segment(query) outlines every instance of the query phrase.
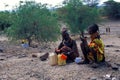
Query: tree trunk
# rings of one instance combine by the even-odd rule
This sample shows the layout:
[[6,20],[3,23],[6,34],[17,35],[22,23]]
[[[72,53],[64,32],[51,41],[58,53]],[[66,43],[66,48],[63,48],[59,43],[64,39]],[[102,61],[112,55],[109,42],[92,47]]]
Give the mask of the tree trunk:
[[27,37],[28,43],[28,44],[31,48],[31,43],[32,41],[30,37],[28,39]]

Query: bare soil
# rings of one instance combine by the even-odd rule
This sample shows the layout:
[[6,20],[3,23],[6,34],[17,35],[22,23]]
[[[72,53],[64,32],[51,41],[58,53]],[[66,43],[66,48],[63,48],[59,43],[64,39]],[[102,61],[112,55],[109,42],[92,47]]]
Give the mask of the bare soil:
[[[100,32],[105,34],[101,34],[101,38],[102,38],[106,47],[105,46],[105,51],[106,61],[110,63],[111,64],[116,64],[118,68],[117,70],[112,69],[111,67],[103,66],[95,69],[90,67],[90,65],[79,65],[74,62],[69,64],[67,64],[64,66],[57,66],[59,65],[54,66],[50,66],[49,64],[49,60],[44,61],[40,61],[39,57],[32,58],[32,54],[36,54],[40,56],[47,52],[52,53],[50,52],[54,52],[54,50],[58,45],[59,41],[50,45],[44,46],[40,46],[40,45],[36,48],[28,47],[30,48],[22,48],[20,44],[18,43],[14,44],[10,42],[9,42],[7,38],[3,36],[0,37],[0,47],[3,51],[4,52],[0,52],[0,80],[120,80],[120,24],[119,24],[120,22],[113,22],[109,21],[109,22],[102,23],[102,25],[100,28]],[[79,49],[80,56],[82,56],[82,54],[81,50],[79,46],[80,42],[80,40],[77,40],[77,45]],[[110,33],[106,33],[105,30],[108,25],[111,29],[111,31]],[[107,79],[108,78],[110,79]]]

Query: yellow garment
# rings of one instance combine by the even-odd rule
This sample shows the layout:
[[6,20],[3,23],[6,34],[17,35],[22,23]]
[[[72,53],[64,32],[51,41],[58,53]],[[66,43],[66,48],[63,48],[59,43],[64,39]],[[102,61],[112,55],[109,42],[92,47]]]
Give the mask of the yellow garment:
[[[102,40],[100,39],[96,39],[98,38],[94,39],[94,40],[90,42],[89,47],[94,49],[97,53],[97,59],[98,61],[102,61],[104,56],[104,44]],[[89,61],[90,60],[94,60],[92,53],[90,52],[88,56]]]
[[24,43],[28,43],[28,40],[26,39],[22,39],[22,41],[20,42]]

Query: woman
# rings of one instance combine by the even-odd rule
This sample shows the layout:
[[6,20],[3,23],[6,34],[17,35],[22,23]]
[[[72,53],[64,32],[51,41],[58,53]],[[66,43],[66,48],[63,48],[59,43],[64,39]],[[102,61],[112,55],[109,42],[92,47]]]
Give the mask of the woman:
[[88,32],[90,36],[90,38],[91,40],[89,44],[87,44],[87,46],[83,43],[81,43],[81,49],[83,53],[84,57],[84,61],[80,63],[85,64],[94,63],[95,65],[101,62],[104,62],[105,61],[104,48],[104,44],[102,40],[101,39],[99,32],[99,28],[97,24],[94,24],[90,26],[89,25]]
[[62,53],[66,55],[67,57],[67,61],[72,60],[70,61],[74,61],[75,58],[79,56],[78,49],[76,43],[76,41],[71,39],[67,31],[68,30],[64,30],[63,32],[62,30],[62,42],[60,44],[56,50],[55,48],[55,52],[58,54],[61,54]]

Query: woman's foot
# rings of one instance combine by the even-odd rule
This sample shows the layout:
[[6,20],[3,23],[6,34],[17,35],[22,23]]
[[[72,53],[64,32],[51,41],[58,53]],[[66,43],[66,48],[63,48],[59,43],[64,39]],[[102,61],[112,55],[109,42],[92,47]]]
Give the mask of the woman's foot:
[[90,65],[92,66],[90,67],[94,68],[98,68],[99,64],[95,63],[94,63]]

